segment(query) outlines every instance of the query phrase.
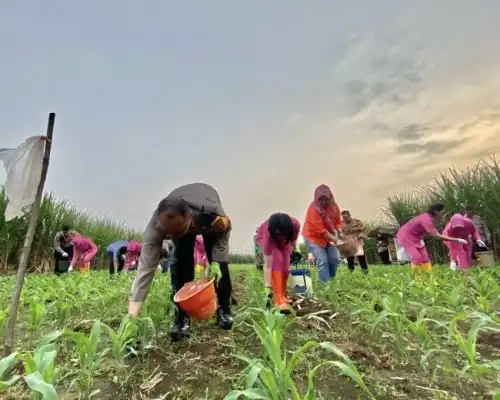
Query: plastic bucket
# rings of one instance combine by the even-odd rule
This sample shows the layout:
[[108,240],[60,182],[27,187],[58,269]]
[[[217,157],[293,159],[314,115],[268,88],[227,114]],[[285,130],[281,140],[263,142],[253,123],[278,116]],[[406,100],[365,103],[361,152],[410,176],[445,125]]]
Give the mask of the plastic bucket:
[[493,252],[489,251],[484,251],[486,252],[476,252],[475,254],[477,258],[477,265],[481,267],[494,267],[495,265],[495,260]]
[[352,257],[356,255],[358,251],[358,242],[354,238],[348,237],[344,240],[341,240],[337,242],[337,248],[342,256],[347,257]]
[[213,317],[217,309],[216,295],[215,290],[214,279],[208,280],[202,279],[186,283],[174,296],[174,300],[179,306],[184,311],[191,317],[196,320],[208,320]]
[[59,273],[67,273],[69,268],[70,262],[68,261],[60,260],[59,259],[57,268]]
[[296,269],[291,271],[293,289],[293,293],[297,295],[298,294],[312,294],[312,283],[311,274],[310,270],[306,269]]

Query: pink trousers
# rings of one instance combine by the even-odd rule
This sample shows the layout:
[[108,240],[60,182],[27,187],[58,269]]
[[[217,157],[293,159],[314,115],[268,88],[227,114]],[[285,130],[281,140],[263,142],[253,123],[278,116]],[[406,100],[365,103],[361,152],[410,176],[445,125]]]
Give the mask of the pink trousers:
[[455,261],[460,269],[467,269],[471,268],[472,264],[472,246],[470,243],[464,244],[453,242],[444,242],[446,247],[448,247],[449,251],[450,260]]
[[418,247],[411,243],[404,240],[403,241],[399,240],[401,245],[407,253],[410,258],[410,260],[413,265],[421,265],[430,262],[430,258],[425,247],[426,246]]

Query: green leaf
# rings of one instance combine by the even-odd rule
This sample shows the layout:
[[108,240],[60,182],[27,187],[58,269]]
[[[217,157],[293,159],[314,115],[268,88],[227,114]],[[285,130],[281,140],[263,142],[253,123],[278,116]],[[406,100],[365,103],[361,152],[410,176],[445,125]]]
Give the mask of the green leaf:
[[4,379],[5,377],[10,371],[16,361],[16,358],[18,354],[16,351],[8,356],[0,360],[0,379]]
[[41,374],[37,371],[25,377],[24,379],[31,390],[38,393],[42,395],[42,400],[57,400],[57,394],[55,388],[51,385],[45,382]]
[[254,400],[267,400],[270,398],[268,394],[264,391],[260,389],[249,389],[245,390],[234,390],[229,393],[225,396],[223,400],[237,400],[241,398],[242,395],[243,397],[244,398]]

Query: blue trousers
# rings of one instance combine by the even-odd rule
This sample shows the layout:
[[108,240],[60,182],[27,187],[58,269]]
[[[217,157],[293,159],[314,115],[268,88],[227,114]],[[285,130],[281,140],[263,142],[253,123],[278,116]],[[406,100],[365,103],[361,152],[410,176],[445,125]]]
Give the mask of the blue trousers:
[[328,243],[326,247],[322,247],[314,243],[307,239],[305,239],[305,243],[312,254],[314,258],[317,267],[318,273],[318,277],[321,282],[326,282],[332,279],[336,276],[337,269],[340,263],[340,255],[338,249],[330,244]]

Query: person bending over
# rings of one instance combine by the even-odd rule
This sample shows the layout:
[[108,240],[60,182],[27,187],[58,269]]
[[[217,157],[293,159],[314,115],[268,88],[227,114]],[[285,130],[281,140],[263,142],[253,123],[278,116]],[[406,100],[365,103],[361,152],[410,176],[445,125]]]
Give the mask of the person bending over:
[[[194,280],[195,272],[194,247],[197,234],[202,234],[209,264],[215,262],[219,265],[221,276],[216,285],[216,290],[218,303],[217,318],[219,326],[223,329],[228,330],[232,328],[233,318],[231,314],[230,303],[232,288],[229,270],[229,240],[231,229],[231,222],[225,212],[219,195],[213,187],[204,183],[193,183],[179,187],[171,192],[167,197],[160,201],[149,222],[144,233],[144,240],[136,277],[132,286],[128,311],[130,315],[137,316],[148,292],[160,259],[162,251],[162,244],[165,239],[172,239],[175,248],[174,253],[174,261],[171,267],[172,301],[176,292],[182,288],[184,284]],[[190,320],[184,311],[176,305],[174,322],[170,334],[173,341],[181,340],[189,335],[190,325]]]

